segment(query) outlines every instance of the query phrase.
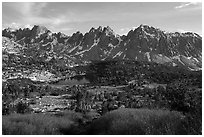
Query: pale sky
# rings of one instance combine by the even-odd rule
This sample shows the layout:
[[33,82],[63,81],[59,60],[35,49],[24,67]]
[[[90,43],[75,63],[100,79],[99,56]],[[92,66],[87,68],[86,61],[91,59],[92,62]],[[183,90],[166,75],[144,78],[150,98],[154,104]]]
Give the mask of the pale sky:
[[144,2],[146,3],[138,2],[107,2],[98,2],[94,3],[88,2],[80,2],[76,3],[72,2],[60,2],[58,3],[54,2],[44,3],[40,2],[36,3],[26,2],[21,2],[16,3],[12,2],[2,2],[2,22],[3,28],[10,27],[31,27],[34,25],[41,25],[45,26],[49,29],[54,32],[62,32],[68,35],[72,35],[74,32],[79,31],[83,33],[87,32],[93,27],[98,28],[98,26],[103,26],[101,27],[109,26],[117,33],[121,35],[126,33],[133,28],[137,27],[141,24],[149,25],[167,31],[175,32],[176,31],[183,32],[188,31],[195,32],[201,35],[202,33],[202,3],[196,2],[153,2]]

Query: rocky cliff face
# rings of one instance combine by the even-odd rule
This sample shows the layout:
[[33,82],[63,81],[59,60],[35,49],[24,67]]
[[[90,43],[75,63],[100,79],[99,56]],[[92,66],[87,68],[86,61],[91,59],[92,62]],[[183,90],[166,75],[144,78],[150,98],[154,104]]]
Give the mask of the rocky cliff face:
[[[21,54],[30,58],[47,62],[54,60],[59,63],[69,65],[89,62],[95,60],[105,60],[120,59],[129,60],[146,61],[159,63],[168,65],[185,67],[191,70],[198,70],[202,68],[202,38],[198,34],[189,32],[187,33],[180,33],[176,32],[174,33],[166,32],[154,27],[145,25],[141,25],[134,30],[130,30],[127,35],[121,36],[115,33],[109,26],[105,27],[91,28],[90,31],[84,34],[78,31],[71,36],[68,36],[62,33],[53,33],[45,27],[41,26],[35,26],[31,29],[26,28],[17,30],[5,29],[2,32],[3,37],[3,41],[7,41],[3,43],[3,47],[8,47],[4,44],[11,40],[10,44],[11,43],[15,43],[21,46]],[[11,52],[8,54],[16,54]],[[17,50],[15,47],[15,51]]]

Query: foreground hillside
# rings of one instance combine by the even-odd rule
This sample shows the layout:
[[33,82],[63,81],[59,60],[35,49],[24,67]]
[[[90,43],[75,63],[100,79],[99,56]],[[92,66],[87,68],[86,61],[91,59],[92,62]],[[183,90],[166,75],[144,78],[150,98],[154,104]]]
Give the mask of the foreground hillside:
[[[107,135],[173,135],[200,134],[202,129],[198,128],[199,129],[192,128],[192,125],[195,124],[182,114],[178,112],[173,111],[161,110],[137,109],[124,109],[122,108],[108,113],[101,117],[96,120],[92,120],[97,117],[97,113],[92,113],[82,114],[68,111],[63,113],[59,113],[54,115],[46,114],[35,114],[17,115],[3,116],[3,124],[2,131],[4,135],[55,135],[74,134],[78,134]],[[87,124],[82,124],[86,121],[91,122]]]

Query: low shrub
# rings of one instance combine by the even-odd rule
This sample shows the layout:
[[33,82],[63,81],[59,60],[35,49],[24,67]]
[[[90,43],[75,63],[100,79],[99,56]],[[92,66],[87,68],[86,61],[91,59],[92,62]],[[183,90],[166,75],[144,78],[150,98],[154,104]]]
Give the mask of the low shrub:
[[188,134],[186,129],[184,128],[183,124],[184,118],[183,114],[182,114],[178,112],[165,110],[160,110],[138,109],[130,109],[122,108],[117,110],[109,112],[100,118],[94,121],[90,126],[87,134],[100,134],[104,135],[107,134],[112,135],[110,134],[119,135],[129,134],[136,135],[145,135],[143,134],[151,135],[166,134],[170,135],[179,134]]
[[70,119],[76,123],[72,125],[69,129],[70,130],[63,129],[65,130],[61,130],[61,133],[69,135],[80,135],[87,134],[87,129],[88,125],[90,125],[94,119],[96,119],[100,117],[100,113],[99,115],[98,113],[93,111],[94,112],[90,112],[82,113],[66,110],[68,111],[61,112],[55,115],[55,116],[60,117],[62,117]]
[[23,114],[26,113],[30,112],[32,110],[29,108],[29,104],[27,103],[25,103],[21,101],[17,103],[16,106],[16,112],[19,113]]
[[68,119],[72,121],[77,122],[81,121],[83,119],[83,115],[84,114],[73,111],[67,110],[65,111],[54,114],[56,115],[54,116],[61,117]]
[[74,126],[74,121],[71,120],[65,117],[57,117],[46,114],[11,114],[13,115],[3,116],[2,119],[2,134],[5,135],[45,135],[62,134],[61,131],[68,130],[73,124]]

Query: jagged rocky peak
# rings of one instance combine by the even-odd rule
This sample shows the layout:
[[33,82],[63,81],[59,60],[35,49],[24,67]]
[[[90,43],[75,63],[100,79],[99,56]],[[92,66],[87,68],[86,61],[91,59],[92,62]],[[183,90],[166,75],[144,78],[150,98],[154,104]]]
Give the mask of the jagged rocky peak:
[[102,31],[102,26],[100,26],[96,29],[99,30],[101,33]]
[[57,35],[58,37],[63,38],[67,38],[70,37],[65,34],[61,32],[58,32]]
[[108,27],[104,27],[102,32],[106,34],[104,35],[111,36],[112,35],[116,37],[116,36],[120,36],[119,35],[115,33],[111,27],[107,26]]
[[9,28],[5,28],[4,31],[9,32],[14,32],[19,29],[15,28],[7,27]]
[[104,27],[100,26],[97,28],[92,27],[88,33],[96,33],[100,32],[105,35],[108,36],[120,36],[114,32],[113,29],[108,26]]
[[162,32],[161,31],[161,30],[157,28],[152,27],[152,26],[141,24],[139,27],[134,30],[135,31],[144,31],[148,33]]
[[108,26],[103,28],[103,32],[113,32],[113,30]]
[[158,28],[153,27],[148,25],[144,25],[142,24],[138,27],[132,32],[130,32],[136,34],[134,35],[148,36],[153,37],[151,38],[156,37],[157,37],[157,38],[161,36],[164,36],[165,35],[164,31],[163,31]]
[[80,42],[83,37],[83,35],[80,31],[76,31],[78,32],[72,34],[72,35],[69,39],[68,41],[72,43],[73,42],[81,43]]
[[144,25],[142,24],[138,26],[134,31],[143,31],[148,28],[150,27],[148,25]]
[[141,25],[137,28],[142,28],[143,29],[147,28],[151,28],[151,26],[144,24],[139,24]]
[[100,26],[97,28],[92,27],[89,32],[99,31],[102,32],[113,32],[113,31],[109,26],[105,27]]
[[75,32],[77,33],[73,33],[72,37],[80,36],[84,36],[83,35],[80,31]]
[[89,33],[94,32],[97,30],[93,27],[92,27],[89,32]]
[[[130,30],[127,35],[127,37],[129,37],[133,35],[134,31],[132,30]],[[124,37],[126,37],[125,35]]]
[[34,35],[39,35],[50,32],[50,30],[48,30],[45,26],[35,25],[34,26],[31,30]]
[[89,33],[102,32],[103,30],[104,29],[100,26],[97,28],[92,27],[89,32]]
[[23,31],[30,31],[30,29],[28,28],[23,28]]
[[200,39],[202,39],[202,37],[196,33],[190,32],[168,32],[166,33],[168,36],[179,37],[192,37]]
[[203,38],[201,36],[196,33],[190,32],[186,32],[184,34],[187,36],[196,37]]

